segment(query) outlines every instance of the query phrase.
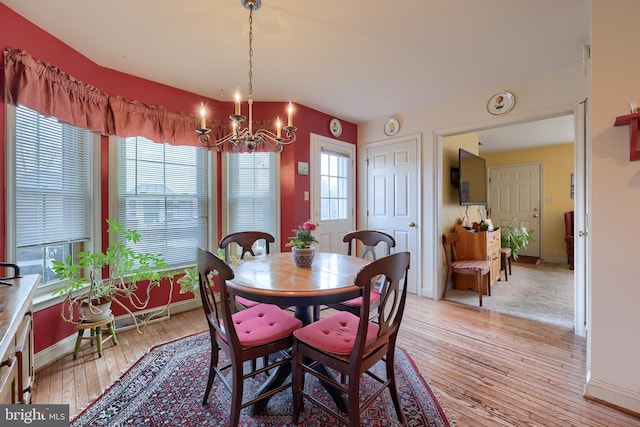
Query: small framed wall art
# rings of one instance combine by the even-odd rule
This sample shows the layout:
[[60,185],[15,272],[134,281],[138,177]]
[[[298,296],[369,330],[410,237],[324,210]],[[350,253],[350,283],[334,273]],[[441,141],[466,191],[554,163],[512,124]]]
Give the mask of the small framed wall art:
[[342,123],[337,118],[333,118],[330,122],[330,126],[329,124],[331,134],[335,137],[339,137],[341,135],[342,131]]
[[384,127],[384,131],[385,135],[390,136],[396,135],[399,131],[400,130],[400,126],[398,120],[394,118],[389,118],[385,123]]
[[512,110],[515,104],[515,98],[511,92],[506,91],[497,93],[490,98],[487,104],[487,109],[490,114],[495,115],[502,115],[507,113]]

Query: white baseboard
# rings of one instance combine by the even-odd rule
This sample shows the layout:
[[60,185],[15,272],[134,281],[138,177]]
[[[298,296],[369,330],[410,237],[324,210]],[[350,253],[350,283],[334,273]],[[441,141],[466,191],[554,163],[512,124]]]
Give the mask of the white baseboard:
[[547,262],[559,264],[568,264],[566,255],[556,255],[542,254],[542,259]]
[[584,388],[583,395],[588,398],[591,398],[605,402],[615,406],[621,408],[640,414],[640,393],[635,391],[627,390],[611,384],[590,378],[587,382]]
[[[58,359],[74,351],[77,334],[75,333],[42,350],[34,355],[34,370],[36,371],[52,363]],[[170,314],[177,314],[183,312],[192,310],[201,307],[201,302],[197,297],[192,299],[173,303],[169,306],[169,313],[157,318],[148,323],[154,323],[158,321],[170,319]],[[130,329],[134,327],[128,313],[115,318],[117,329],[122,330]],[[163,310],[161,307],[140,312],[145,314]],[[130,325],[119,327],[118,324]]]

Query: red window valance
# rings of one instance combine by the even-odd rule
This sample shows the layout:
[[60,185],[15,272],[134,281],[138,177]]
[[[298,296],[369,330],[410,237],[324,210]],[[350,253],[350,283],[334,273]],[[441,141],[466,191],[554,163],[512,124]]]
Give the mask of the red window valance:
[[53,116],[63,122],[106,135],[126,136],[142,136],[157,142],[165,142],[178,145],[197,145],[196,136],[197,119],[194,114],[174,113],[167,111],[163,106],[152,106],[118,96],[106,94],[93,86],[80,81],[49,64],[35,59],[23,50],[7,48],[4,52],[4,73],[9,103],[22,105],[48,116]]

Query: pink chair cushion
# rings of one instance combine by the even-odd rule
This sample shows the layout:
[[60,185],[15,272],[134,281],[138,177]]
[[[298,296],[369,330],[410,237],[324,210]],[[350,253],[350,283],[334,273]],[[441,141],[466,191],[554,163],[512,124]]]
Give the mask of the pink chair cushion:
[[235,296],[236,301],[241,305],[244,307],[253,307],[261,303],[251,300],[248,299],[240,296]]
[[[341,311],[294,331],[293,334],[297,339],[321,350],[340,355],[347,355],[352,352],[355,342],[358,329],[359,317],[347,311]],[[367,343],[375,339],[380,326],[370,321],[367,331]]]
[[302,322],[298,319],[286,313],[276,305],[266,304],[260,304],[238,312],[232,315],[233,320],[237,335],[241,344],[244,348],[256,346],[272,342],[290,335],[294,330],[298,329],[302,326]]
[[[341,304],[353,307],[360,307],[362,306],[363,298],[361,297],[357,297],[355,298],[341,302]],[[372,304],[380,299],[380,295],[378,291],[372,290],[370,292],[370,303]]]

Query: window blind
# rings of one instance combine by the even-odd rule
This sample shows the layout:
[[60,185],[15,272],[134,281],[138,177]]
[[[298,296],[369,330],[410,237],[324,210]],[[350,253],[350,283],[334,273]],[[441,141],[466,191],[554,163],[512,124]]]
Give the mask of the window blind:
[[180,146],[158,143],[142,137],[117,138],[117,211],[118,221],[130,229],[135,229],[142,235],[139,243],[135,244],[135,250],[163,255],[168,264],[173,267],[195,263],[196,248],[207,246],[207,213],[208,203],[206,153],[205,149],[189,146]]
[[252,153],[226,153],[227,165],[227,233],[256,230],[265,231],[277,237],[277,223],[278,219],[277,202],[277,187],[276,154],[269,152],[256,152]]
[[45,117],[34,111],[18,105],[16,112],[16,236],[18,247],[33,246],[62,242],[86,240],[90,237],[91,203],[91,184],[89,168],[90,162],[92,134],[88,131],[58,122],[55,118]]

